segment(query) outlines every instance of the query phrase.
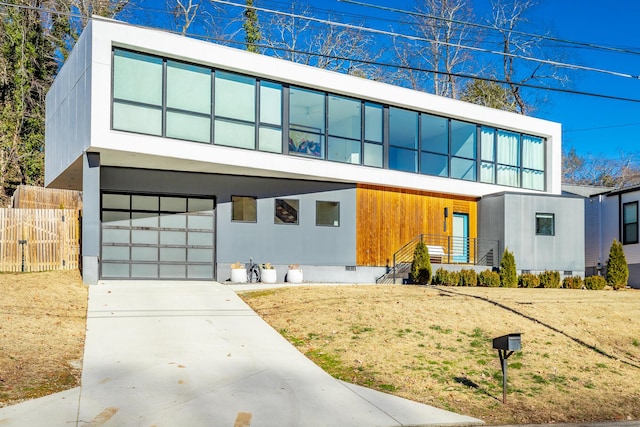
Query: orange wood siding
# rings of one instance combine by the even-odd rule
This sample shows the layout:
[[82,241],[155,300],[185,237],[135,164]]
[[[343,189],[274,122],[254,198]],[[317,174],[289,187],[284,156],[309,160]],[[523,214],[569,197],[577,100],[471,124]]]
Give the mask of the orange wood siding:
[[[357,265],[366,266],[380,266],[393,265],[393,253],[420,234],[452,235],[453,213],[464,213],[469,215],[469,238],[477,238],[477,198],[456,196],[439,193],[366,185],[357,185],[357,211],[356,215],[357,239]],[[444,231],[444,207],[449,208],[449,215],[447,219],[447,232]]]

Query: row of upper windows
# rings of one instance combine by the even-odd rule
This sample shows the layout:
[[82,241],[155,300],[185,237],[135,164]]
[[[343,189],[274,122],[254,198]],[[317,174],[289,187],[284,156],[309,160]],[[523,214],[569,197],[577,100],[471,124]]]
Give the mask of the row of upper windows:
[[474,181],[540,190],[545,190],[545,142],[542,138],[457,120],[273,82],[115,48],[113,55],[112,129],[114,129],[220,145],[310,157],[340,162]]

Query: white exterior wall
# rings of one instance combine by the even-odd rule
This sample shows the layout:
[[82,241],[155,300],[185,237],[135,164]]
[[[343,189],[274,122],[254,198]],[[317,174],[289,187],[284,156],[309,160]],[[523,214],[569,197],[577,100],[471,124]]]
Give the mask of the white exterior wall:
[[[92,87],[91,70],[92,52],[91,48],[92,34],[92,28],[90,24],[80,37],[64,65],[60,71],[46,96],[45,169],[45,186],[49,186],[54,180],[70,166],[75,163],[78,170],[82,168],[80,158],[91,142],[90,136],[91,128],[91,109]],[[81,190],[81,182],[76,182],[76,189]]]
[[[506,190],[503,186],[311,159],[183,141],[110,130],[112,46],[122,47],[307,87],[435,114],[535,135],[546,138],[546,187],[548,193],[561,194],[561,124],[479,106],[351,76],[340,74],[150,29],[144,29],[112,21],[92,20],[73,55],[61,72],[52,94],[50,123],[57,129],[47,136],[47,147],[52,147],[52,158],[47,160],[47,186],[57,179],[56,186],[72,188],[68,177],[58,177],[77,160],[83,150],[100,151],[103,164],[116,166],[308,179],[342,182],[363,183],[426,190],[440,190],[448,193],[478,197]],[[63,130],[77,125],[76,138],[68,144]],[[56,108],[62,98],[76,107],[74,111]],[[517,189],[521,192],[540,193],[532,190]],[[90,122],[84,115],[89,110]],[[83,89],[91,87],[90,94]],[[87,138],[90,130],[90,146]]]

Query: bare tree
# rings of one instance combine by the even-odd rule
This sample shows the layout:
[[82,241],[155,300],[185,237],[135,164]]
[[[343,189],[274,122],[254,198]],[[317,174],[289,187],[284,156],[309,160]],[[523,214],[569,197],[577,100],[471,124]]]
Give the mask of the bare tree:
[[[403,77],[413,89],[422,90],[427,90],[437,95],[458,98],[460,94],[460,83],[453,74],[459,72],[472,60],[472,56],[466,46],[474,46],[478,40],[473,38],[469,29],[462,21],[472,21],[474,15],[466,0],[419,0],[416,6],[411,27],[416,36],[425,40],[407,41],[399,39],[394,40],[394,49],[401,66],[406,67],[402,72]],[[433,70],[431,73],[419,71],[421,69]]]
[[622,188],[640,184],[640,164],[637,158],[637,154],[621,152],[618,158],[614,159],[604,158],[598,155],[578,155],[574,147],[563,153],[563,183],[568,184],[589,185],[618,188]]
[[521,84],[531,82],[542,83],[554,81],[564,83],[568,81],[567,76],[561,73],[558,68],[551,65],[538,62],[529,62],[526,58],[538,58],[546,56],[542,49],[541,38],[522,33],[522,29],[528,22],[528,14],[538,4],[538,0],[492,0],[492,26],[501,34],[501,41],[503,80],[507,82],[518,107],[517,111],[522,114],[530,113],[534,108],[533,103],[527,100],[523,94]]
[[308,5],[302,6],[292,3],[289,12],[285,14],[273,14],[261,28],[262,34],[262,42],[266,47],[264,51],[269,55],[299,63],[370,78],[378,78],[381,72],[379,68],[372,64],[381,55],[372,48],[374,38],[357,28],[346,27],[317,23],[305,18],[312,15]]
[[181,29],[179,30],[184,37],[188,32],[190,27],[198,15],[198,10],[201,5],[201,0],[174,0],[174,3],[168,1],[166,5],[170,8],[172,16],[174,16],[176,27]]

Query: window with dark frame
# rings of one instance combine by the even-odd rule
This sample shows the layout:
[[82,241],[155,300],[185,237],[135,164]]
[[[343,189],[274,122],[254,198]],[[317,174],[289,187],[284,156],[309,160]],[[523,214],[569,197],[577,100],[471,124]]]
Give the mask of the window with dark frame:
[[235,222],[249,222],[253,223],[257,222],[257,200],[255,197],[245,196],[231,196],[232,210],[231,220]]
[[633,244],[638,243],[638,202],[623,203],[623,244]]
[[316,201],[316,226],[320,226],[339,227],[340,223],[340,202],[322,201]]
[[536,235],[549,236],[555,236],[555,215],[551,213],[536,213]]
[[295,199],[275,199],[275,203],[274,222],[277,224],[298,224],[299,200]]
[[112,129],[213,144],[278,153],[301,155],[320,159],[479,182],[544,191],[546,187],[546,138],[465,122],[389,105],[385,106],[360,99],[264,80],[259,78],[114,47],[112,77]]

